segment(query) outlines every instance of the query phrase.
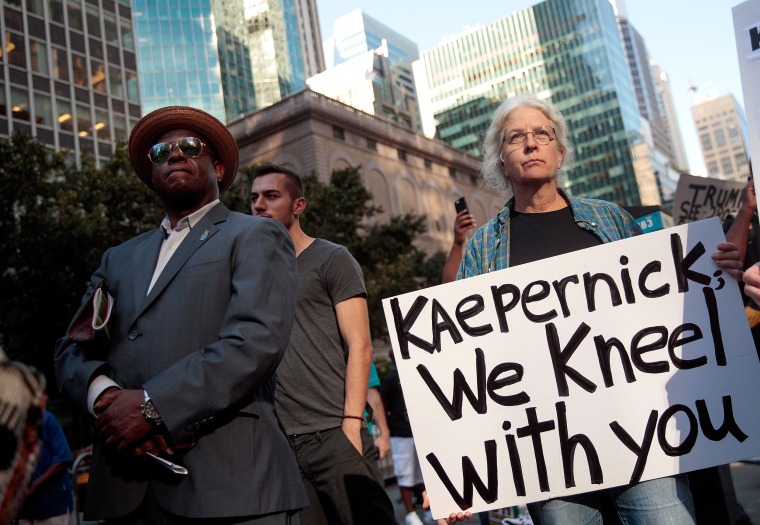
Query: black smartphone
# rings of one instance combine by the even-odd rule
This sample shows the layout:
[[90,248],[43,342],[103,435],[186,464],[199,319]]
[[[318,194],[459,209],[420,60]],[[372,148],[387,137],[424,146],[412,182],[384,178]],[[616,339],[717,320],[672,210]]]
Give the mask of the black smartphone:
[[457,214],[464,210],[467,210],[468,208],[466,200],[464,196],[463,196],[456,200],[454,204],[455,208]]

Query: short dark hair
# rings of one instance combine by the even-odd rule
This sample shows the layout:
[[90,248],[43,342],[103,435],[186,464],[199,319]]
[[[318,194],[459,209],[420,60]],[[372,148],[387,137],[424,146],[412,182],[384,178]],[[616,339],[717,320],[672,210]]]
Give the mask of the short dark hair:
[[285,175],[286,185],[290,196],[294,199],[304,197],[304,187],[300,176],[293,170],[284,166],[271,163],[265,163],[258,166],[254,169],[252,181],[259,177],[271,174],[280,174]]

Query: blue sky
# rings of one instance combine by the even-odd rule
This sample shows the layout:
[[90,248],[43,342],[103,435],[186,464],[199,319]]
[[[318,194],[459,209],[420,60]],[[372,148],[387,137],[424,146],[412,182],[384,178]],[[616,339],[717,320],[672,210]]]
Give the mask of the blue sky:
[[[625,7],[628,18],[645,40],[650,56],[668,73],[691,173],[706,174],[690,109],[695,102],[714,95],[733,94],[743,107],[740,76],[735,42],[731,9],[740,0],[629,0]],[[538,2],[528,0],[473,0],[466,2],[451,0],[428,2],[409,0],[352,0],[317,0],[323,38],[329,38],[335,19],[357,8],[417,43],[420,51],[432,48],[446,36],[460,33],[474,26],[485,25]],[[696,92],[687,89],[691,85],[696,86]]]

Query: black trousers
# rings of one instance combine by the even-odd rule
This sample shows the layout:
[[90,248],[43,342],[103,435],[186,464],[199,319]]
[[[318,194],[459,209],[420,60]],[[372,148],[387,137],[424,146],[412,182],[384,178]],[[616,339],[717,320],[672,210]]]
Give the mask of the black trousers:
[[397,524],[392,503],[384,489],[384,482],[377,466],[378,453],[373,441],[366,428],[361,429],[363,454],[359,454],[339,426],[332,429],[289,437],[294,448],[311,506],[303,510],[303,525],[380,525]]

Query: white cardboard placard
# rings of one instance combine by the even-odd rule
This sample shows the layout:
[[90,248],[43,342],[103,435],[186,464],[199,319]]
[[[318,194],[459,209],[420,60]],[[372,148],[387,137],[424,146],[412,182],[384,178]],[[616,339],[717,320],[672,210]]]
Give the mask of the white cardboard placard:
[[717,217],[386,299],[384,309],[419,456],[434,516],[442,517],[461,508],[475,512],[621,485],[722,464],[760,455],[760,362],[755,351],[736,281],[716,267],[709,256],[724,237]]

